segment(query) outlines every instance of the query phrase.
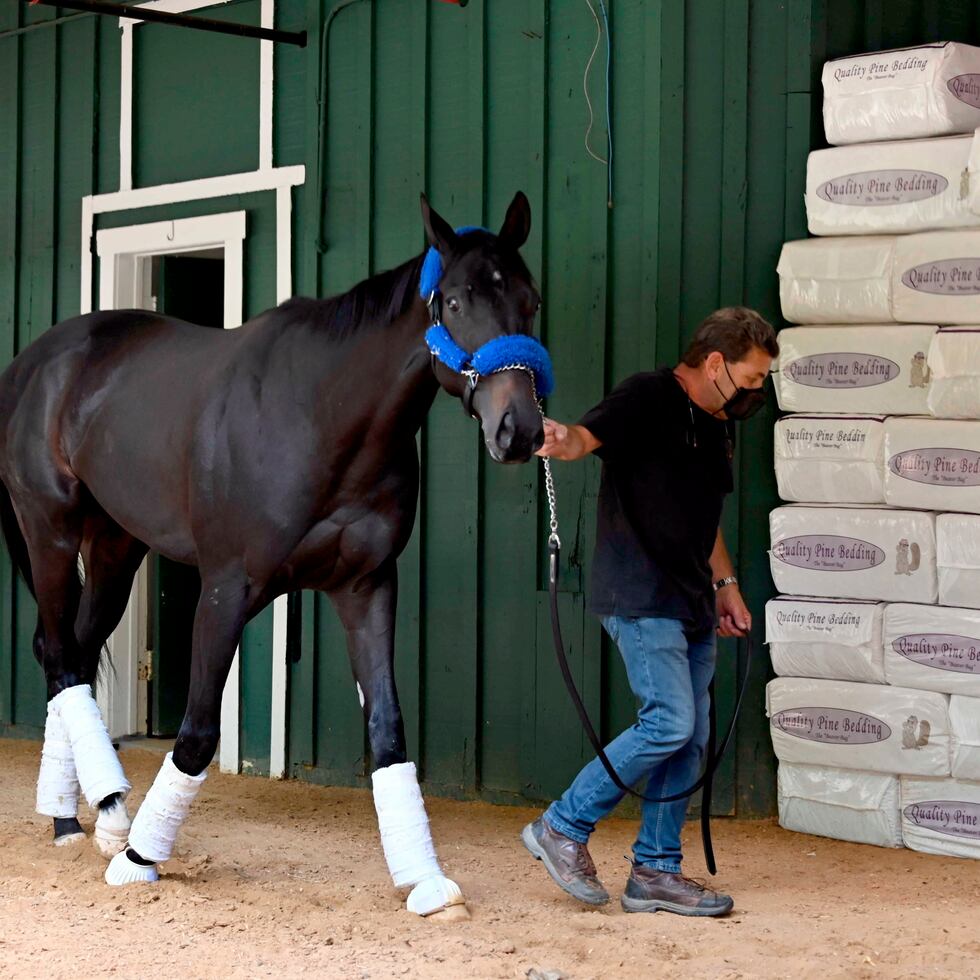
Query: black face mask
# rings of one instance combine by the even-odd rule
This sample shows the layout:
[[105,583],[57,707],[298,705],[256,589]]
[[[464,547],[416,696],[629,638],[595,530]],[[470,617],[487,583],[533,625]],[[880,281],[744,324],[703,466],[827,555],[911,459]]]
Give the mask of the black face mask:
[[[732,396],[727,399],[719,411],[723,411],[729,419],[740,421],[747,419],[758,412],[766,402],[766,393],[764,388],[742,388],[736,385],[725,363],[726,373],[735,390]],[[725,397],[717,381],[714,381],[715,386],[721,395]]]

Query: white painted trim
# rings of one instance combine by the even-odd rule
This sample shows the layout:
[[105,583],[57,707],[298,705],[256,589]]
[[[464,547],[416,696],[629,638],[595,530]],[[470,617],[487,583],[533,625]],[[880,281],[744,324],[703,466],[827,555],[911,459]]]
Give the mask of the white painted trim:
[[291,196],[287,189],[305,183],[305,168],[302,164],[264,172],[256,171],[97,195],[82,197],[80,270],[81,277],[80,314],[92,312],[92,284],[93,268],[91,248],[95,214],[106,213],[241,194],[273,190],[286,192],[277,194],[277,295],[280,301],[291,294]]
[[[260,43],[259,140],[259,170],[265,171],[273,169],[273,114],[274,70],[274,43],[263,39]],[[274,28],[274,0],[261,0],[260,26],[269,29]]]
[[[97,253],[100,259],[120,253],[159,254],[200,250],[215,247],[226,247],[230,241],[243,241],[246,231],[245,210],[174,220],[169,220],[102,230],[96,235]],[[230,301],[240,314],[242,306],[240,291],[238,297]],[[242,321],[235,319],[234,326]]]
[[[229,0],[148,0],[137,5],[142,8],[153,9],[169,13],[183,13],[211,6],[219,6],[229,2]],[[134,25],[146,22],[130,20]],[[121,21],[126,19],[121,17]]]
[[132,150],[133,96],[133,26],[135,21],[120,21],[121,32],[120,79],[119,160],[119,189],[124,191],[132,188]]
[[80,314],[83,315],[92,312],[92,238],[94,223],[93,205],[91,196],[82,197],[81,222],[81,241],[80,264],[81,283]]
[[288,620],[288,597],[283,595],[276,598],[273,603],[272,669],[271,692],[270,778],[281,779],[286,775],[286,711],[288,692],[287,634]]
[[[129,18],[119,17],[119,25],[122,32],[120,62],[120,129],[119,150],[120,191],[132,190],[134,59],[134,29],[146,22]],[[273,170],[274,45],[272,41],[260,39],[258,170],[263,172]],[[138,6],[170,13],[183,13],[207,7],[221,5],[229,0],[151,0]],[[260,15],[260,27],[274,28],[275,0],[261,0]]]
[[305,165],[295,165],[266,171],[253,171],[158,185],[90,196],[82,199],[91,201],[93,213],[97,214],[228,196],[272,190],[282,187],[302,185],[305,181]]
[[281,303],[290,298],[293,292],[291,255],[292,243],[292,192],[290,186],[281,186],[276,190],[276,239],[277,259],[276,282],[276,303]]
[[[271,709],[270,778],[283,778],[286,774],[286,741],[288,686],[287,639],[288,631],[288,596],[280,596],[275,599],[273,605],[272,671]],[[291,258],[292,236],[291,221],[292,215],[291,186],[280,186],[276,192],[276,230],[277,252],[276,287],[277,303],[282,303],[292,295],[292,271]]]

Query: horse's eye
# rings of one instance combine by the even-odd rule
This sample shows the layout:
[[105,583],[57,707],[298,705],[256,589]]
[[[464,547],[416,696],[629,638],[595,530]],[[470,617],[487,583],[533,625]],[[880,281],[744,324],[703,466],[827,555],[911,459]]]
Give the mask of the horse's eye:
[[460,305],[458,300],[454,297],[447,298],[447,306],[449,310],[455,313],[459,313]]
[[494,284],[501,284],[503,281],[503,276],[499,270],[494,270],[491,276],[491,278]]
[[539,299],[539,300],[537,304],[535,312],[539,312],[541,309],[543,304],[542,300]]

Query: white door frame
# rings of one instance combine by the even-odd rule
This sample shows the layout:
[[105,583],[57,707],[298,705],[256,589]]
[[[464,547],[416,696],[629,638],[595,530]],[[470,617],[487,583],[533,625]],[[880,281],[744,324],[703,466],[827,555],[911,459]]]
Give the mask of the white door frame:
[[[102,230],[96,234],[97,253],[100,259],[99,306],[103,310],[146,306],[150,260],[153,256],[221,248],[224,255],[224,294],[223,327],[229,330],[241,325],[243,306],[243,244],[247,228],[244,210],[213,215],[149,223]],[[139,731],[139,661],[145,650],[146,581],[145,562],[137,577],[127,608],[109,643],[115,673],[98,684],[97,697],[111,735],[117,737]],[[222,771],[238,772],[240,762],[239,739],[239,658],[237,650],[222,697],[219,763]]]

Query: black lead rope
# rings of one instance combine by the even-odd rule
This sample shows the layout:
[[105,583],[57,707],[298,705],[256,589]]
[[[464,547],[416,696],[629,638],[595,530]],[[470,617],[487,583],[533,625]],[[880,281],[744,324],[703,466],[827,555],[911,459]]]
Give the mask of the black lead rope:
[[747,633],[745,662],[732,717],[719,750],[715,753],[715,743],[717,731],[713,680],[709,688],[709,732],[705,768],[697,781],[684,791],[663,797],[650,797],[636,791],[623,782],[606,755],[573,679],[564,648],[559,620],[557,583],[560,551],[560,543],[554,530],[549,541],[549,584],[551,623],[556,655],[566,687],[594,751],[614,783],[623,792],[643,801],[655,803],[665,803],[687,798],[703,787],[700,823],[703,847],[707,869],[712,876],[717,872],[711,837],[710,817],[713,777],[731,741],[747,685],[751,666],[752,646],[751,636]]

